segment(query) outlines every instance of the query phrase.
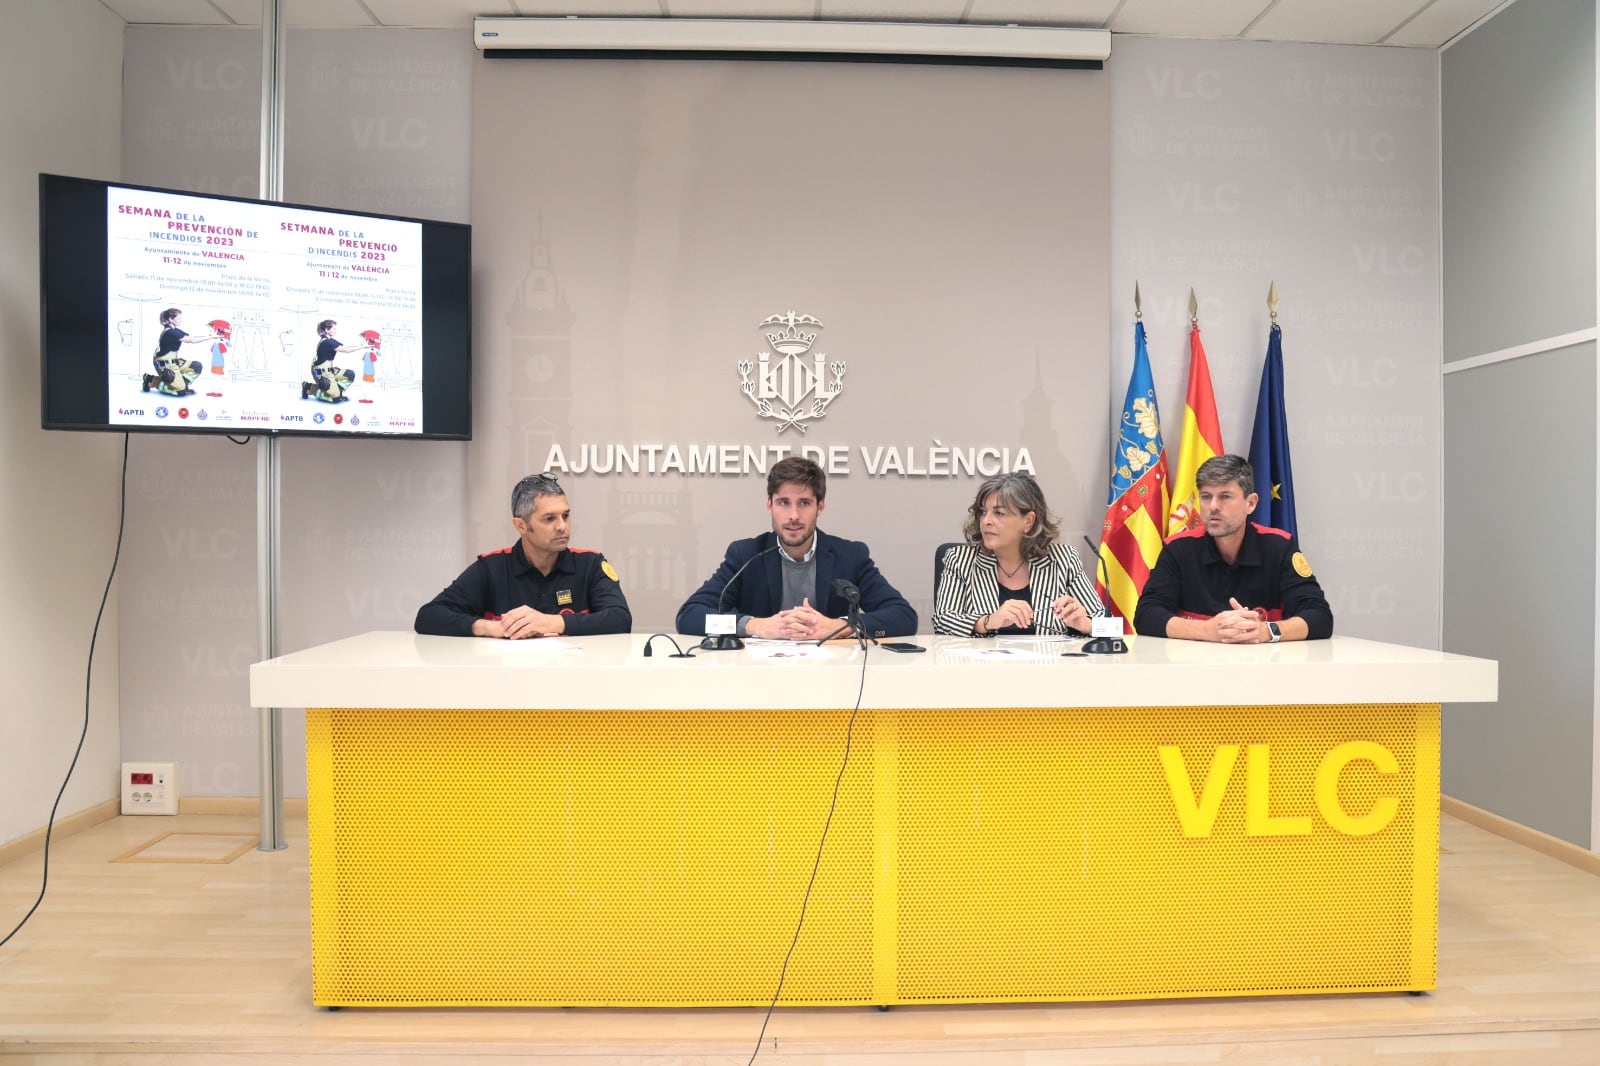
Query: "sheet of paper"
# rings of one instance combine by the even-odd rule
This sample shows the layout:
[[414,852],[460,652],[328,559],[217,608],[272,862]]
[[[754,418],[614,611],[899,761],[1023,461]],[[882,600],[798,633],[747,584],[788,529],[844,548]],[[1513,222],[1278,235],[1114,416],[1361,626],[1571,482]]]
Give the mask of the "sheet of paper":
[[985,660],[1040,661],[1052,660],[1058,657],[1060,653],[1057,649],[1038,645],[1028,646],[1016,644],[998,644],[957,649],[956,654],[975,659]]
[[554,637],[514,640],[473,638],[473,650],[480,653],[499,656],[511,654],[542,655],[555,656],[567,653],[581,653],[581,648],[573,642]]
[[746,652],[750,658],[761,659],[824,659],[833,657],[829,651],[812,643],[805,643],[786,641],[758,641],[746,640]]

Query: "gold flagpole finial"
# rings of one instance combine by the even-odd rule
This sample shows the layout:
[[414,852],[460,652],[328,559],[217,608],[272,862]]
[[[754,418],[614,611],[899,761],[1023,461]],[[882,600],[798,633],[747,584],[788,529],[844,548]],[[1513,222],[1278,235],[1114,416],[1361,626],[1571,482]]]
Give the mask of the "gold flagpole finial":
[[1277,312],[1279,300],[1278,292],[1276,288],[1275,281],[1269,282],[1269,291],[1267,297],[1267,303],[1269,310],[1271,322],[1276,323],[1278,312]]
[[1191,287],[1189,298],[1189,308],[1192,325],[1198,325],[1198,302],[1193,288]]
[[1142,304],[1139,284],[1136,280],[1134,296],[1135,312],[1135,318],[1136,322],[1142,320]]

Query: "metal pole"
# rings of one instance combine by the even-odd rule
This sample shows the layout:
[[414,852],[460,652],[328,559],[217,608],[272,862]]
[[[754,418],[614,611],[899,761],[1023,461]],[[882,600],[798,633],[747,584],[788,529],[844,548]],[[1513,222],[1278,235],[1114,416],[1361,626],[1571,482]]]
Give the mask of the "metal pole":
[[[257,438],[257,564],[258,658],[269,659],[279,655],[279,588],[281,529],[279,505],[281,482],[277,436],[267,432]],[[283,102],[285,26],[282,17],[282,0],[262,0],[262,82],[260,195],[266,200],[282,200],[284,111]],[[260,850],[271,851],[286,849],[283,833],[282,716],[280,707],[259,709],[260,753]]]

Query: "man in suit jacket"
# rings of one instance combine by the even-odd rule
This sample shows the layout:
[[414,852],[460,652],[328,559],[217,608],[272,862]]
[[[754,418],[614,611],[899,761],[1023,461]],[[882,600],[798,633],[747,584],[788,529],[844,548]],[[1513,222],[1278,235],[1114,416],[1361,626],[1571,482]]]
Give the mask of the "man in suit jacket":
[[703,635],[706,616],[729,608],[738,612],[738,635],[768,639],[819,640],[844,626],[848,602],[834,587],[835,579],[845,579],[858,587],[867,637],[912,635],[917,631],[917,613],[876,568],[866,544],[832,536],[817,529],[817,521],[825,508],[826,474],[813,460],[791,456],[774,463],[767,477],[767,510],[772,520],[772,532],[731,543],[719,568],[680,608],[675,622],[679,633]]

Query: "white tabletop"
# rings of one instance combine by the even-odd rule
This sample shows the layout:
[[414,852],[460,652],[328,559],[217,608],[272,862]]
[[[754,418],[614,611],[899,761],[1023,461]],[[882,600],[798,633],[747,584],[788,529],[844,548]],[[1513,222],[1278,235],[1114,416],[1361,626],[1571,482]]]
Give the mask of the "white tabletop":
[[[644,658],[645,634],[520,641],[422,636],[407,632],[372,632],[254,664],[250,670],[251,703],[259,707],[436,708],[808,709],[855,706],[858,690],[866,707],[1084,707],[1489,702],[1498,698],[1496,661],[1346,637],[1271,645],[1231,646],[1143,637],[1128,638],[1128,654],[1062,657],[1083,642],[918,636],[927,653],[904,654],[840,643],[823,648],[753,642],[742,652],[696,652],[693,659],[674,659],[669,641],[655,638],[653,658]],[[679,636],[687,649],[698,640]]]

